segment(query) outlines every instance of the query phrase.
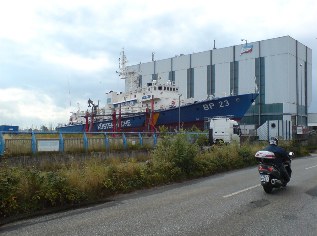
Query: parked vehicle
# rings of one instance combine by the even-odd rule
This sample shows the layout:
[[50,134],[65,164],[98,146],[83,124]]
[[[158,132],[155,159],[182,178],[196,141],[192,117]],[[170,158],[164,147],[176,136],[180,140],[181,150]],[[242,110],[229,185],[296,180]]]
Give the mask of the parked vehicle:
[[[278,167],[275,163],[275,159],[277,158],[273,152],[267,151],[258,151],[255,155],[258,161],[258,169],[260,176],[261,184],[263,188],[266,193],[271,193],[274,187],[275,188],[286,187],[287,183],[285,179],[281,177],[281,173]],[[291,168],[291,160],[294,155],[294,153],[293,152],[289,152],[289,157],[290,157],[289,161],[285,161],[284,164],[285,168],[288,173],[288,174],[290,178],[292,173]]]
[[240,127],[237,121],[228,118],[222,117],[218,117],[220,118],[213,118],[209,120],[209,136],[210,142],[215,144],[224,143],[230,143],[233,141],[240,142],[240,136],[241,132]]

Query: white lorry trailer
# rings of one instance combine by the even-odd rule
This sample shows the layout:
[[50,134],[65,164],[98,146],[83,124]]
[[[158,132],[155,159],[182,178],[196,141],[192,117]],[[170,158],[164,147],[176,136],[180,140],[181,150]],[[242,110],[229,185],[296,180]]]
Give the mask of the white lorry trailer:
[[212,143],[230,143],[234,141],[236,142],[240,142],[240,136],[241,132],[239,124],[235,121],[228,118],[218,117],[220,118],[213,118],[209,120],[209,141]]

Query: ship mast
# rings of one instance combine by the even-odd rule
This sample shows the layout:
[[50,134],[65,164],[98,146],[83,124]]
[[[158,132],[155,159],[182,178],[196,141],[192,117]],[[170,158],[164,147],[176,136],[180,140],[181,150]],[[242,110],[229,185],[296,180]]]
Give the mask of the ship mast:
[[117,71],[118,75],[119,75],[120,79],[124,79],[128,81],[127,82],[129,89],[129,91],[133,91],[134,89],[138,87],[137,79],[137,75],[139,75],[134,71],[129,71],[127,68],[127,64],[128,60],[127,60],[123,47],[121,54],[120,52],[119,65],[119,71]]

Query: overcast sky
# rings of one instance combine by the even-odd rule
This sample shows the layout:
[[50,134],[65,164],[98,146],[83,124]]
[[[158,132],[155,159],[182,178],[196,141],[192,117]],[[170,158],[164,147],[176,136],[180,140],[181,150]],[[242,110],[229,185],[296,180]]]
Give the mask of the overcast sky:
[[213,48],[213,41],[216,40],[216,47],[221,48],[241,44],[242,38],[252,42],[289,35],[313,50],[313,101],[308,111],[317,112],[316,76],[317,48],[317,0],[311,0],[245,0],[241,1],[233,0],[205,0],[182,0],[178,1],[164,0],[157,1],[143,0],[126,1],[122,0],[44,0],[12,0],[8,1],[0,0],[0,124],[18,125],[22,128],[38,128],[42,125],[55,127],[59,123],[66,123],[71,110],[76,110],[79,103],[81,110],[86,110],[88,97],[105,105],[105,91],[124,91],[124,82],[119,79],[116,73],[120,51],[124,48],[130,65],[151,61],[151,54],[154,50],[156,60],[165,59],[181,54],[206,51]]

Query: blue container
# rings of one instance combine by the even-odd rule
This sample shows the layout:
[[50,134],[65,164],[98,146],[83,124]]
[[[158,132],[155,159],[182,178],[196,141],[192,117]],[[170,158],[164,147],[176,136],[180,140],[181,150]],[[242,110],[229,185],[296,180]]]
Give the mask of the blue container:
[[19,126],[4,125],[0,125],[0,133],[1,131],[4,132],[17,132],[19,130]]

